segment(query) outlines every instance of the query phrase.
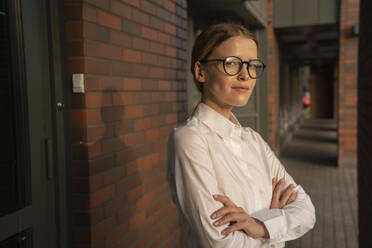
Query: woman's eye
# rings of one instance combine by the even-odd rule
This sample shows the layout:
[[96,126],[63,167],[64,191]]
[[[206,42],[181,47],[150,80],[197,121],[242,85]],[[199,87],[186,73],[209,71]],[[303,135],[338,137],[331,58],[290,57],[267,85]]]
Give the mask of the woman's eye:
[[239,62],[235,61],[228,61],[224,64],[227,66],[231,67],[239,65]]

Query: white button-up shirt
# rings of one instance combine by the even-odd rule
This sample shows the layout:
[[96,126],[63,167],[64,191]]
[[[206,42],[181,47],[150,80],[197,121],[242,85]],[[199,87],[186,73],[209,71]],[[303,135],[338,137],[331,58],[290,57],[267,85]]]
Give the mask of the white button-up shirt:
[[[187,120],[185,124],[175,129],[170,137],[168,152],[168,178],[173,198],[179,210],[182,223],[187,235],[188,247],[238,248],[271,247],[284,247],[284,241],[295,239],[312,229],[315,223],[315,210],[310,198],[304,191],[301,186],[296,184],[264,140],[258,133],[247,127],[242,127],[231,112],[231,118],[237,125],[203,103],[200,103],[192,116]],[[213,199],[214,194],[226,195],[238,206],[243,208],[248,215],[262,221],[265,225],[270,235],[270,239],[254,239],[241,231],[236,231],[225,236],[220,232],[228,226],[215,227],[210,217],[213,212],[221,208],[223,204]],[[290,184],[294,184],[297,189],[297,196],[294,202],[280,209],[269,209],[272,197],[272,181],[274,177],[285,179],[286,184],[285,188]]]

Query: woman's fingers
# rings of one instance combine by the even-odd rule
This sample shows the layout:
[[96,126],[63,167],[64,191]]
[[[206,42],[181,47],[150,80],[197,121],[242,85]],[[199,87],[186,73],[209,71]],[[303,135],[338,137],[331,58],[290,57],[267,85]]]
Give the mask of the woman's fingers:
[[213,195],[213,196],[215,200],[220,202],[224,204],[225,206],[232,207],[236,207],[236,206],[227,196],[219,195]]
[[211,217],[212,219],[216,219],[222,216],[226,215],[230,213],[235,213],[242,212],[243,210],[242,208],[238,207],[230,207],[224,206],[226,207],[223,207],[219,209],[213,213],[212,213]]
[[293,191],[290,196],[287,202],[287,204],[289,204],[293,202],[295,201],[293,200],[295,200],[297,196],[297,192],[295,191]]
[[294,191],[294,185],[292,184],[290,184],[285,190],[280,199],[280,208],[284,207],[288,202],[290,197],[291,197],[291,195]]
[[276,177],[272,179],[272,192],[274,192],[274,190],[278,182],[277,178]]
[[279,203],[280,201],[280,194],[285,184],[285,180],[283,178],[281,179],[280,179],[276,185],[274,190],[273,193],[272,200]]
[[228,235],[228,234],[233,232],[236,231],[243,230],[245,226],[246,225],[242,222],[238,222],[231,225],[225,229],[220,233],[223,235]]
[[225,215],[221,218],[213,223],[214,225],[218,227],[219,226],[231,223],[239,222],[245,220],[245,219],[247,215],[243,212],[233,212],[235,213],[230,213]]

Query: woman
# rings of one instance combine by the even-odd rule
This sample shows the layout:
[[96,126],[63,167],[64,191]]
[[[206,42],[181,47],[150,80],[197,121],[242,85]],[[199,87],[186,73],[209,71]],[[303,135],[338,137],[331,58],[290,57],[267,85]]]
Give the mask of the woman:
[[258,49],[256,40],[244,27],[236,24],[215,24],[204,30],[196,40],[192,53],[192,71],[196,85],[202,94],[202,100],[185,124],[175,129],[170,138],[168,178],[172,192],[173,198],[177,205],[188,235],[187,240],[189,247],[284,247],[284,242],[300,237],[315,225],[315,212],[312,202],[301,186],[297,185],[259,134],[247,127],[242,127],[231,111],[232,107],[245,105],[253,92],[257,77],[261,76],[265,66],[257,57]]

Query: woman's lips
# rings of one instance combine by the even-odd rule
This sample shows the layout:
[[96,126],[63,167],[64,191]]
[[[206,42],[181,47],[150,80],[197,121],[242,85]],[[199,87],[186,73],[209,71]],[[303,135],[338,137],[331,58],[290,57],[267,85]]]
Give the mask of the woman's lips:
[[231,88],[233,89],[240,92],[247,92],[249,89],[249,87],[236,86]]

